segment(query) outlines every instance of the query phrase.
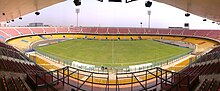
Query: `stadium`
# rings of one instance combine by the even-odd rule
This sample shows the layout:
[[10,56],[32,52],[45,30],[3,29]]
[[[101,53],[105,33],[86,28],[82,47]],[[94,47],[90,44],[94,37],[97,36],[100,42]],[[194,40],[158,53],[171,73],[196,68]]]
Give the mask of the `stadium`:
[[[135,27],[98,27],[78,26],[78,18],[77,21],[77,26],[36,26],[32,27],[28,26],[15,26],[17,27],[7,26],[7,23],[14,22],[16,18],[22,20],[24,15],[34,12],[37,16],[41,14],[38,10],[45,8],[58,3],[66,2],[62,0],[34,0],[35,2],[25,0],[21,0],[17,3],[9,1],[0,0],[1,1],[0,5],[0,21],[5,23],[0,23],[3,27],[0,27],[0,52],[1,56],[0,65],[0,91],[55,91],[159,91],[163,90],[172,91],[192,91],[196,90],[209,91],[218,91],[220,88],[220,82],[219,78],[220,68],[219,55],[220,49],[219,45],[220,41],[220,30],[205,29],[173,28],[157,28]],[[185,0],[180,1],[166,0],[154,0],[153,2],[161,2],[181,9],[187,12],[185,16],[190,18],[190,13],[218,22],[218,7],[219,1],[213,2],[213,0],[200,1],[196,0]],[[74,0],[73,3],[77,6],[81,5],[81,0]],[[152,1],[147,1],[145,4],[146,7],[151,7]],[[205,11],[209,5],[212,5],[212,11]],[[109,0],[113,2],[122,2],[119,0]],[[129,1],[126,0],[126,3],[133,3],[133,0]],[[9,14],[9,13],[19,11],[20,13]],[[94,1],[95,2],[103,2],[102,0]],[[2,7],[5,3],[9,4],[4,7]],[[209,12],[210,14],[205,15],[203,14]],[[36,5],[36,1],[38,6],[36,11]],[[191,6],[189,10],[189,1]],[[17,5],[19,7],[12,7]]]

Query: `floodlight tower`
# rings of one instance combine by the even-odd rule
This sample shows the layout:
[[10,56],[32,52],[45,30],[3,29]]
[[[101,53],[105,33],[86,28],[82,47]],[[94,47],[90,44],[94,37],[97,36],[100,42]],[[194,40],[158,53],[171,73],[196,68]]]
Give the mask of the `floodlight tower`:
[[[149,8],[151,7],[152,5],[152,1],[149,0],[145,2],[145,6]],[[148,12],[149,19],[148,20],[148,28],[150,28],[150,20],[151,10],[149,9]]]
[[148,10],[148,17],[149,15],[148,19],[149,17],[148,22],[148,27],[150,30],[150,20],[151,10]]
[[80,13],[80,9],[78,8],[76,8],[77,18],[77,28],[78,26],[78,14]]

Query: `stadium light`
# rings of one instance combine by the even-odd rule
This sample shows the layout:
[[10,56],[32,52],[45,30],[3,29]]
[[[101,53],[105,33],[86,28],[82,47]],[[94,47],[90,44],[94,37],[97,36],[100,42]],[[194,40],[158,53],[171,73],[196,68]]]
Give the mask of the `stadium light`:
[[133,2],[134,1],[138,1],[136,0],[126,0],[126,3]]
[[189,23],[184,23],[184,27],[187,28],[189,28]]
[[75,0],[73,1],[75,5],[76,6],[80,6],[81,4],[81,0]]
[[77,28],[78,26],[78,14],[80,13],[80,9],[78,8],[76,9],[77,17]]
[[39,16],[37,15],[40,15],[40,12],[36,11],[35,14],[35,15]]
[[22,20],[22,17],[19,17],[20,20]]
[[18,19],[22,20],[21,13],[20,9],[19,8],[19,13],[20,17]]
[[191,16],[189,15],[191,14],[187,12],[185,15],[187,17]]
[[152,6],[152,2],[150,1],[146,1],[145,4],[146,7],[151,7]]
[[129,2],[138,1],[136,0],[126,0],[126,3],[131,3]]
[[99,0],[97,1],[103,2],[103,0]]
[[122,2],[122,0],[109,0],[109,2]]
[[148,19],[149,17],[148,22],[148,28],[150,28],[150,18],[151,12],[152,11],[148,10],[148,17],[149,15]]

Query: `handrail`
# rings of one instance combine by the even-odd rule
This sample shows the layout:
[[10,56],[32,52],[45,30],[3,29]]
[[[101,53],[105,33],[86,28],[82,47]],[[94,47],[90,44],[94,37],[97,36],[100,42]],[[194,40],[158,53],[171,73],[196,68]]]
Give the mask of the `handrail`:
[[[124,73],[122,73],[116,74],[116,82],[114,83],[108,83],[110,82],[108,81],[113,79],[109,79],[109,74],[103,73],[104,74],[98,73],[96,74],[105,75],[107,76],[102,78],[103,79],[107,82],[100,83],[92,80],[93,81],[89,81],[89,79],[97,79],[94,75],[97,73],[95,72],[91,72],[78,69],[68,66],[54,71],[40,73],[47,76],[48,75],[55,79],[52,82],[48,83],[38,74],[41,74],[39,73],[36,73],[36,78],[34,79],[38,79],[39,78],[45,82],[43,86],[50,86],[48,87],[54,86],[51,84],[54,84],[58,82],[62,82],[64,87],[64,84],[66,84],[78,90],[87,90],[81,87],[86,84],[84,83],[88,83],[90,84],[106,86],[106,89],[109,89],[109,86],[117,86],[118,89],[120,86],[132,84],[140,84],[142,90],[150,89],[155,87],[159,85],[161,85],[161,87],[164,82],[171,84],[172,84],[173,87],[169,89],[173,89],[175,86],[179,86],[184,79],[188,77],[187,75],[183,74],[177,73],[170,71],[157,67],[143,71],[141,71],[147,73],[144,75],[153,75],[153,78],[161,82],[157,82],[156,80],[156,84],[149,86],[144,85],[143,82],[147,82],[153,79],[145,79],[139,80],[139,76],[140,77],[138,72]],[[69,78],[75,79],[77,83],[78,82],[82,82],[82,84],[80,86],[71,84],[70,83],[65,81],[64,79],[68,79],[69,80]],[[86,72],[88,72],[89,75],[86,76],[85,80],[81,79],[78,77],[71,76],[72,74],[81,75]],[[134,79],[133,78],[137,80],[126,83],[118,83],[119,80],[126,79]],[[170,81],[169,79],[174,79],[175,76],[179,76],[181,75],[184,77],[181,79],[177,81],[179,82],[173,82],[172,80]],[[125,75],[130,73],[131,77],[124,78],[120,78],[120,76]],[[69,73],[65,73],[65,71],[67,72]],[[166,77],[163,76],[167,75],[166,76]],[[71,71],[74,70],[76,71]],[[36,83],[37,85],[37,80]],[[51,89],[53,89],[52,87]],[[160,73],[162,74],[159,74]],[[168,76],[169,75],[171,76]]]

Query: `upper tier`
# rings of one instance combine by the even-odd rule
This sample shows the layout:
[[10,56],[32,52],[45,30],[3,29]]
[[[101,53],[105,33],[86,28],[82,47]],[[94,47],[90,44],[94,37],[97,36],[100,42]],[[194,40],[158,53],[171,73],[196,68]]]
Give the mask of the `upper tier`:
[[84,27],[80,28],[66,27],[0,27],[0,41],[5,41],[8,39],[20,36],[29,35],[42,34],[61,33],[75,33],[94,34],[134,34],[139,34],[148,35],[146,34],[155,35],[173,35],[182,36],[199,37],[203,37],[212,39],[218,41],[220,41],[220,31],[218,30],[198,30],[180,29],[162,29],[150,28],[152,29],[144,28],[127,28],[105,27]]

